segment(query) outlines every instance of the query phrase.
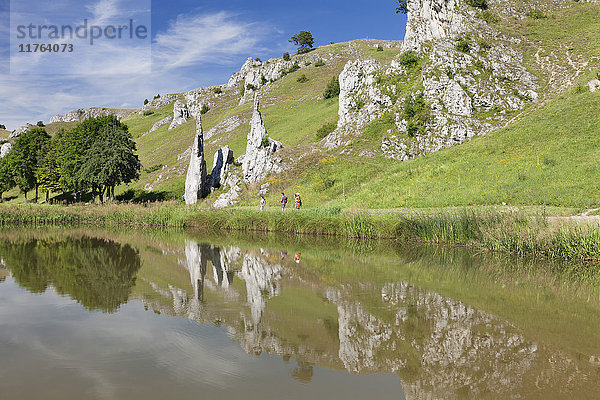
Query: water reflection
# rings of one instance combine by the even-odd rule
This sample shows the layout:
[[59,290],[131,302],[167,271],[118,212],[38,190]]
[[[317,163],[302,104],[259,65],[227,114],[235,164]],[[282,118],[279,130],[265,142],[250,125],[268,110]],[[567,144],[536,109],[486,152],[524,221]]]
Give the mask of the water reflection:
[[0,243],[0,249],[5,267],[9,268],[15,280],[21,285],[33,293],[44,293],[50,284],[58,293],[68,295],[90,310],[100,310],[113,313],[119,306],[127,301],[135,284],[136,275],[141,266],[138,251],[126,244],[122,245],[110,240],[87,237],[81,237],[68,240],[58,241],[50,239],[37,239],[18,241],[10,243]]
[[[4,264],[19,284],[37,294],[51,285],[89,308],[113,311],[130,297],[140,300],[147,308],[161,315],[180,316],[199,323],[224,327],[248,355],[278,355],[285,362],[293,358],[295,366],[289,366],[289,378],[304,384],[312,384],[322,367],[358,374],[394,373],[401,378],[406,398],[471,398],[534,397],[559,398],[567,395],[590,399],[600,388],[600,343],[598,339],[600,313],[596,303],[564,298],[549,282],[554,279],[538,272],[535,261],[497,259],[495,255],[478,255],[462,249],[413,248],[382,254],[374,252],[359,256],[340,250],[290,246],[284,250],[279,246],[252,247],[189,239],[170,242],[150,240],[131,245],[84,237],[66,240],[31,240],[0,245]],[[588,282],[595,282],[597,274],[587,271]],[[555,297],[546,294],[545,282]]]

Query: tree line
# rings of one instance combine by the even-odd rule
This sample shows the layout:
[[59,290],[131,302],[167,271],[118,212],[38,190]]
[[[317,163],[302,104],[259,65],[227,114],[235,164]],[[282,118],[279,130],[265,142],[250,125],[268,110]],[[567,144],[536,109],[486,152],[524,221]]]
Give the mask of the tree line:
[[122,183],[128,183],[139,178],[141,164],[135,152],[136,146],[126,125],[121,123],[114,114],[85,120],[69,130],[61,129],[52,138],[43,127],[34,127],[17,137],[9,153],[0,160],[0,199],[4,192],[16,187],[25,195],[26,202],[28,191],[35,190],[35,199],[37,203],[39,191],[45,192],[47,202],[51,193],[61,193],[72,196],[75,201],[79,201],[90,191],[93,199],[99,196],[100,201],[114,200],[114,188]]

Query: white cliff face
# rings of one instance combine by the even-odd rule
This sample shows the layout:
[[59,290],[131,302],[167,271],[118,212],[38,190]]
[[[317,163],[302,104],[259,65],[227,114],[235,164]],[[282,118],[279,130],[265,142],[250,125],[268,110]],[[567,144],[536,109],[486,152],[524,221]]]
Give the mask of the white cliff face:
[[216,152],[215,152],[213,164],[213,168],[207,180],[210,181],[209,186],[217,188],[223,186],[225,183],[230,166],[234,163],[234,155],[232,150],[228,146],[224,146]]
[[56,115],[50,118],[50,123],[63,122],[81,122],[90,118],[95,118],[103,116],[111,115],[115,115],[119,119],[124,118],[132,114],[133,111],[127,110],[122,110],[106,108],[96,107],[91,108],[74,110],[62,115]]
[[177,100],[174,105],[174,108],[172,121],[168,129],[171,130],[186,123],[190,116],[190,112],[189,112],[186,104],[179,100]]
[[34,127],[34,125],[28,123],[16,129],[9,135],[9,139],[13,139],[30,130],[30,129]]
[[245,254],[243,260],[242,268],[238,276],[246,282],[247,298],[251,311],[252,319],[255,326],[260,322],[263,312],[266,306],[266,300],[263,295],[265,291],[269,297],[275,296],[279,294],[280,289],[277,283],[281,278],[282,267],[277,264],[272,264],[261,257],[248,254]]
[[186,204],[190,205],[195,204],[203,197],[206,189],[205,187],[206,173],[206,163],[204,159],[204,142],[201,119],[197,117],[196,124],[196,133],[194,142],[191,153],[185,184],[185,192],[184,196]]
[[254,183],[265,179],[268,174],[274,172],[276,173],[281,171],[283,167],[279,166],[282,160],[273,155],[283,147],[281,143],[272,139],[268,138],[267,146],[263,146],[264,139],[268,137],[267,131],[262,118],[259,108],[259,100],[255,95],[253,116],[250,123],[251,129],[247,139],[246,153],[243,157],[242,165],[243,179],[248,183]]
[[12,144],[10,143],[4,143],[0,148],[0,158],[3,158],[8,154],[12,147]]
[[458,0],[407,0],[407,6],[408,7],[406,32],[403,44],[403,50],[419,50],[424,42],[429,41],[450,38],[455,36],[467,30],[465,23],[465,19],[462,13],[458,12]]

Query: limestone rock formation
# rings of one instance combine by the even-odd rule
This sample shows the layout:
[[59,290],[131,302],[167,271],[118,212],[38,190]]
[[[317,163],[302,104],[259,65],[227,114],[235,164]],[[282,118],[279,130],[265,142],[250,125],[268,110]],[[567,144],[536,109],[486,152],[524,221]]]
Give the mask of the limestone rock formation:
[[115,115],[119,119],[124,118],[132,114],[132,110],[127,110],[107,108],[97,107],[91,107],[93,108],[73,110],[65,114],[53,116],[50,120],[50,123],[65,122],[81,122],[88,119],[93,118],[110,115]]
[[144,105],[138,110],[138,114],[142,114],[145,112],[155,110],[170,104],[174,102],[179,98],[179,94],[168,94],[163,96],[155,98]]
[[259,98],[255,95],[253,116],[250,123],[251,129],[247,139],[246,153],[243,157],[242,165],[243,179],[248,183],[254,183],[265,179],[268,174],[272,172],[280,172],[282,169],[281,164],[281,159],[273,155],[283,147],[281,143],[269,138],[259,109]]
[[204,142],[201,118],[196,118],[196,133],[193,147],[192,148],[185,184],[185,192],[184,196],[186,204],[190,205],[195,204],[202,198],[203,198],[206,192],[206,163],[204,157]]
[[458,0],[407,0],[407,6],[408,7],[406,32],[403,44],[403,50],[419,50],[424,42],[434,40],[449,38],[457,35],[467,30],[464,16],[457,10],[458,6]]
[[28,123],[16,129],[9,135],[9,139],[13,139],[30,130],[30,129],[34,127],[34,125]]
[[152,126],[144,135],[148,134],[153,132],[162,126],[168,124],[173,120],[173,116],[171,115],[168,116],[158,121],[152,125]]
[[[173,118],[168,130],[171,130],[187,122],[190,117],[190,113],[187,108],[186,104],[179,100],[177,100],[174,105]],[[197,120],[200,116],[196,116]]]
[[592,92],[600,91],[600,80],[596,79],[595,79],[588,82],[588,86],[591,93]]
[[234,155],[232,150],[228,146],[224,146],[215,153],[214,157],[213,168],[210,175],[207,178],[207,183],[209,187],[213,188],[218,188],[224,185],[227,177],[227,173],[230,167],[234,162]]
[[7,142],[7,143],[2,144],[2,145],[0,148],[0,158],[4,158],[12,148],[12,144]]
[[218,209],[225,208],[234,204],[237,203],[241,189],[242,179],[235,173],[229,173],[223,184],[223,186],[230,188],[228,192],[221,194],[217,200],[213,203],[213,207]]

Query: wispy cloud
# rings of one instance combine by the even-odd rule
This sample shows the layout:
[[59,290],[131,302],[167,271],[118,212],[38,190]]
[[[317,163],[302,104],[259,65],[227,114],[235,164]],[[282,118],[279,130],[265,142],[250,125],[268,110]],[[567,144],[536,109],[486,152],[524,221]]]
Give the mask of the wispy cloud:
[[[0,76],[0,86],[3,92],[0,102],[0,122],[13,130],[24,123],[40,120],[48,121],[51,116],[74,109],[95,106],[118,107],[123,105],[140,106],[144,98],[156,93],[176,92],[191,89],[210,84],[226,82],[229,74],[239,68],[243,59],[249,56],[265,53],[266,43],[278,35],[276,29],[269,24],[258,21],[248,21],[247,16],[226,12],[196,12],[192,14],[182,14],[169,23],[165,30],[156,34],[152,46],[152,60],[146,57],[144,62],[139,62],[147,54],[143,48],[123,47],[104,41],[94,45],[94,50],[111,56],[102,59],[96,65],[87,65],[83,58],[71,71],[79,76],[46,75],[9,75]],[[89,8],[95,20],[108,22],[122,11],[120,0],[101,0]],[[91,68],[102,71],[101,75],[88,73]],[[150,60],[152,64],[152,73],[147,73]]]
[[261,23],[244,21],[236,15],[226,12],[217,12],[217,13],[193,15],[181,15],[174,21],[170,25],[166,32],[157,34],[153,46],[153,59],[154,67],[160,70],[167,70],[175,68],[212,63],[220,64],[229,63],[238,57],[241,53],[246,54],[260,50],[260,44],[271,32],[271,28]]

